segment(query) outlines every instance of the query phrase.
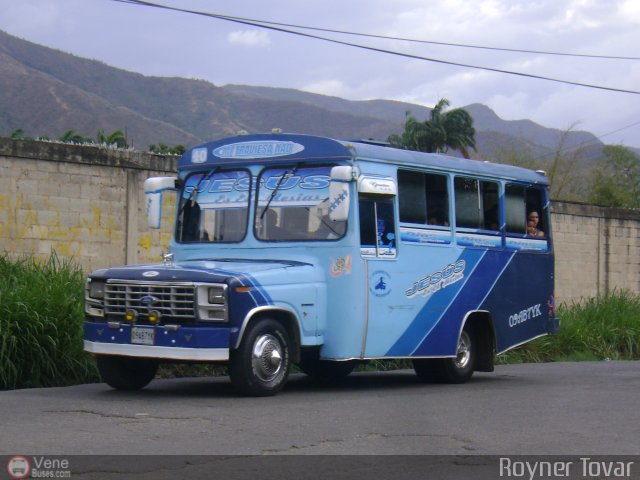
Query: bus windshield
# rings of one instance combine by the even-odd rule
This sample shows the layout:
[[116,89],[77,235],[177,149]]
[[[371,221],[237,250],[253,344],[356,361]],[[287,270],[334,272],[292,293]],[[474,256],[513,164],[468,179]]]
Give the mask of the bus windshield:
[[302,241],[335,240],[343,237],[346,231],[346,221],[330,221],[328,213],[328,205],[331,166],[309,167],[292,166],[288,168],[268,168],[263,171],[258,181],[258,201],[254,230],[257,239],[268,241]]
[[181,243],[204,242],[239,242],[243,240],[246,234],[248,217],[251,180],[250,172],[243,170],[219,171],[215,170],[194,173],[187,177],[181,192],[176,229],[176,240]]

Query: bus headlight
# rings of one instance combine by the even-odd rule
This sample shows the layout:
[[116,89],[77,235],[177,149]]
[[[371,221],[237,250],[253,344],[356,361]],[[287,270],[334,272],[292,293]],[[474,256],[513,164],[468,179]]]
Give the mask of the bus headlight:
[[228,321],[228,306],[227,285],[223,284],[203,284],[198,285],[197,306],[197,313],[199,321],[224,322]]
[[95,299],[100,299],[100,300],[104,299],[105,293],[105,283],[97,281],[89,281],[89,297]]
[[220,285],[216,286],[212,286],[208,288],[208,302],[211,304],[224,304],[226,295],[225,294],[226,290],[225,286]]
[[85,291],[85,313],[91,317],[104,317],[105,282],[97,281],[93,281],[89,278],[86,282]]

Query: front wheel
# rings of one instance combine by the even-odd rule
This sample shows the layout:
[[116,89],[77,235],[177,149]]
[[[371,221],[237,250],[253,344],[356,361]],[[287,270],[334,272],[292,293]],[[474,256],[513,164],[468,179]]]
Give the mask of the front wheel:
[[465,327],[461,333],[458,343],[456,353],[456,357],[452,358],[422,359],[417,359],[413,360],[414,369],[417,375],[421,380],[425,381],[456,384],[464,383],[472,377],[475,367],[477,346],[475,336],[470,328]]
[[154,378],[158,368],[158,362],[152,359],[105,355],[96,355],[96,362],[98,370],[104,382],[113,388],[121,390],[137,390],[143,388]]
[[269,319],[265,319],[253,324],[245,334],[238,349],[232,352],[229,365],[229,372],[232,383],[238,390],[247,395],[254,396],[267,396],[274,395],[282,389],[288,377],[291,365],[290,354],[290,341],[287,331],[279,322]]

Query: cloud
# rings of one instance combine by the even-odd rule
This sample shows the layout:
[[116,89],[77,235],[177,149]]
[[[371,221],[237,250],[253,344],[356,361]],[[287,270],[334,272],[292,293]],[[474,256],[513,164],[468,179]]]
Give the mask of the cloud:
[[[355,100],[379,98],[409,101],[432,107],[441,97],[449,98],[452,108],[483,102],[504,119],[531,119],[548,127],[566,128],[578,120],[580,127],[601,135],[637,122],[640,96],[571,86],[558,83],[393,56],[201,17],[100,0],[0,0],[0,29],[29,40],[143,74],[202,78],[218,84],[254,84],[271,87],[292,88]],[[247,0],[236,4],[228,14],[359,32],[453,43],[538,50],[625,56],[635,56],[640,37],[640,0],[435,0],[372,0],[308,2],[304,9],[292,9],[290,0]],[[336,39],[430,58],[636,91],[640,81],[640,64],[636,61],[608,60],[539,55],[334,35]],[[640,147],[640,125],[604,138]],[[169,5],[208,4],[201,0],[165,0]],[[308,32],[332,38],[329,32]],[[201,58],[217,58],[218,62],[203,62]],[[214,7],[192,7],[215,12]]]
[[255,46],[262,47],[270,45],[271,41],[267,32],[259,30],[243,30],[241,31],[234,31],[228,34],[228,42],[233,45],[239,45],[253,47]]
[[302,90],[309,92],[323,95],[336,96],[342,96],[344,97],[349,96],[349,89],[339,80],[333,79],[329,79],[316,82],[302,87]]

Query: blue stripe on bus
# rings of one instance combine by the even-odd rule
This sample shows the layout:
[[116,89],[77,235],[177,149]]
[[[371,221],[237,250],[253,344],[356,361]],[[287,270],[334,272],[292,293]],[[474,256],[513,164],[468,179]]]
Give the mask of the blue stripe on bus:
[[471,276],[453,301],[443,313],[434,327],[426,336],[412,353],[413,356],[435,356],[454,355],[462,322],[467,312],[481,309],[484,302],[493,289],[513,257],[513,255],[506,255],[501,252],[488,251],[481,260],[476,270],[476,274]]
[[[500,252],[473,250],[467,250],[459,257],[467,263],[468,274],[463,283],[456,287],[452,285],[432,296],[418,314],[407,330],[389,350],[385,356],[438,356],[454,354],[461,323],[468,311],[480,309],[485,300],[496,284],[513,257]],[[441,312],[436,318],[433,312]]]
[[433,295],[428,299],[425,305],[418,314],[404,333],[387,352],[384,356],[408,356],[419,346],[422,340],[426,337],[425,333],[433,329],[436,324],[442,317],[437,318],[430,314],[430,312],[444,312],[449,305],[457,298],[464,286],[473,276],[473,274],[480,262],[485,251],[468,249],[464,251],[458,260],[464,260],[466,264],[465,273],[469,272],[463,281],[453,284]]
[[256,306],[265,305],[269,305],[273,303],[271,298],[257,280],[250,275],[217,268],[216,270],[223,274],[234,277],[242,286],[248,286],[252,287],[252,291],[249,294],[253,300]]

